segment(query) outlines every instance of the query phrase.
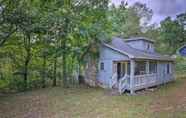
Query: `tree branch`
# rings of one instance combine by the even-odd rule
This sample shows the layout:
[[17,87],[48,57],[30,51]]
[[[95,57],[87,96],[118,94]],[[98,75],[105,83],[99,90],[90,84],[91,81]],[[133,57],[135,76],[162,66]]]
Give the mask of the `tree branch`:
[[1,38],[0,42],[0,46],[1,48],[8,39],[16,30],[17,29],[14,29],[5,36]]

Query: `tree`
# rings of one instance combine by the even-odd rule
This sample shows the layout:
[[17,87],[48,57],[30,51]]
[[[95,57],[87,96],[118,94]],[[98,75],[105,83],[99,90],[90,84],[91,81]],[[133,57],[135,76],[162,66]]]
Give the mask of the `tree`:
[[18,24],[19,14],[17,14],[15,6],[17,5],[16,2],[17,4],[17,0],[13,1],[9,0],[5,1],[6,0],[1,0],[0,3],[0,46],[1,48],[8,39],[9,39],[11,35],[15,33],[17,29],[16,28],[16,24]]
[[[138,36],[142,34],[141,30],[140,21],[141,17],[150,16],[146,7],[137,4],[136,7],[128,7],[124,1],[119,7],[109,7],[109,0],[62,0],[54,0],[56,1],[48,0],[12,0],[1,0],[0,3],[0,23],[0,44],[1,48],[0,53],[9,55],[8,56],[0,57],[5,60],[10,60],[7,65],[12,67],[11,73],[13,73],[11,78],[16,78],[15,81],[23,81],[25,89],[33,87],[46,87],[49,80],[48,78],[52,78],[52,85],[56,86],[61,78],[62,78],[64,87],[69,87],[70,80],[73,80],[75,75],[80,75],[86,72],[86,77],[95,80],[97,71],[99,52],[99,47],[101,43],[110,41],[110,37],[114,35],[119,35],[123,37]],[[18,80],[21,76],[24,79]],[[19,87],[19,84],[15,85]]]
[[183,31],[184,29],[182,38],[185,42],[186,40],[186,12],[184,13],[183,13],[177,16],[177,20],[180,25],[181,25],[182,29]]
[[160,30],[161,34],[159,35],[161,35],[161,39],[166,46],[167,44],[167,48],[165,48],[170,54],[174,54],[179,47],[184,44],[185,40],[184,42],[184,27],[182,25],[181,26],[177,20],[172,21],[170,17],[168,17],[163,21],[161,22],[161,26]]
[[126,38],[128,38],[132,36],[139,36],[142,32],[141,33],[140,18],[138,15],[138,14],[133,7],[128,7],[126,3],[125,5],[124,3],[122,4],[118,7],[117,7],[113,5],[111,9],[110,10],[109,15],[109,19],[112,23],[112,25],[113,35],[120,36]]
[[[111,33],[111,27],[110,21],[107,20],[108,6],[108,0],[100,1],[99,2],[95,0],[96,1],[89,1],[89,3],[85,5],[88,7],[86,9],[85,7],[85,11],[84,15],[83,20],[80,27],[81,27],[81,33],[87,41],[85,42],[87,43],[84,49],[85,49],[82,53],[80,59],[85,59],[86,63],[85,76],[86,80],[90,80],[89,84],[94,86],[96,81],[97,66],[98,62],[97,58],[99,57],[99,47],[100,43],[104,41],[108,41],[110,39],[108,34]],[[94,83],[90,83],[92,80],[93,82]]]
[[143,28],[148,27],[149,22],[152,18],[153,13],[152,9],[149,8],[145,5],[147,4],[143,4],[139,2],[136,2],[132,7],[137,14],[137,15],[140,19],[140,26],[145,27]]

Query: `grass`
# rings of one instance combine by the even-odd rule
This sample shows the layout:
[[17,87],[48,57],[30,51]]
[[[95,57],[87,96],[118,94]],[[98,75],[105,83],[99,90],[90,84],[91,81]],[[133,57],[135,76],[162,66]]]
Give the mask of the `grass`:
[[186,92],[184,91],[186,88],[186,79],[182,78],[170,83],[164,86],[158,87],[158,89],[153,92],[148,92],[148,93],[131,96],[125,94],[121,96],[109,96],[108,91],[98,88],[76,88],[66,89],[58,87],[56,88],[50,88],[44,89],[28,92],[8,95],[0,97],[0,118],[182,118],[186,117]]

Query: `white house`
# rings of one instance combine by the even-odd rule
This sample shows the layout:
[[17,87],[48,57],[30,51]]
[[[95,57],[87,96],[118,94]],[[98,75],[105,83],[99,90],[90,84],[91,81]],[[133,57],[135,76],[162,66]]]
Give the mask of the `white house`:
[[174,59],[168,56],[164,56],[157,53],[154,48],[154,42],[146,38],[142,37],[133,38],[129,39],[123,39],[116,37],[114,38],[113,38],[111,43],[103,43],[100,47],[99,70],[97,78],[97,80],[100,86],[104,88],[117,89],[121,93],[122,93],[126,90],[130,91],[131,95],[132,94],[137,90],[154,86],[169,82],[170,81],[174,80]]

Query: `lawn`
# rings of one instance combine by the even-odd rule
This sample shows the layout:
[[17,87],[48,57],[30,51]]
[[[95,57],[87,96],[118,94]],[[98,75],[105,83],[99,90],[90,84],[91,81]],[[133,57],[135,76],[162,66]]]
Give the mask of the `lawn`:
[[14,94],[3,96],[0,97],[0,118],[182,118],[186,117],[186,78],[183,77],[178,79],[174,82],[157,88],[154,92],[147,92],[138,94],[134,96],[130,96],[125,94],[121,96],[112,96],[107,93],[109,92],[99,88],[84,88],[86,87],[78,88],[65,89],[60,87],[37,90],[29,92]]

